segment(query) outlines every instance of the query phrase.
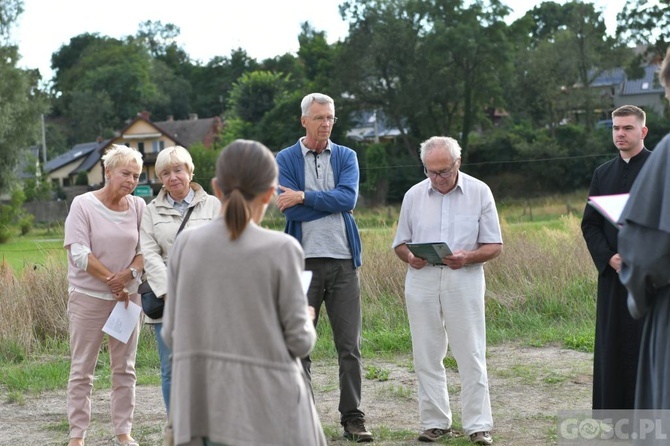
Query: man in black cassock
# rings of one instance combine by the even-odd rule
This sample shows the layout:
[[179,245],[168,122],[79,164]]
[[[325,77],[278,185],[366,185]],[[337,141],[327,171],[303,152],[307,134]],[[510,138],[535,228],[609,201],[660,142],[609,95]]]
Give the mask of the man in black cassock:
[[[606,219],[590,205],[586,205],[581,225],[583,235],[592,258],[599,273],[597,291],[597,309],[595,333],[592,409],[632,409],[634,405],[635,388],[642,323],[632,318],[627,309],[627,290],[618,278],[621,261],[617,246],[618,227]],[[628,193],[650,153],[644,146],[644,138],[647,134],[646,115],[640,108],[626,104],[612,112],[613,125],[612,130],[613,141],[619,152],[616,157],[599,166],[594,172],[588,196],[608,195]]]
[[[619,220],[623,225],[618,239],[622,258],[621,279],[629,291],[628,306],[633,317],[644,321],[638,372],[635,409],[670,409],[670,135],[666,135],[655,148],[640,176],[640,180],[632,188],[629,200]],[[668,49],[659,74],[659,79],[666,91],[666,98],[670,101],[670,49]],[[647,444],[668,444],[668,438],[657,438],[658,441],[642,443]]]

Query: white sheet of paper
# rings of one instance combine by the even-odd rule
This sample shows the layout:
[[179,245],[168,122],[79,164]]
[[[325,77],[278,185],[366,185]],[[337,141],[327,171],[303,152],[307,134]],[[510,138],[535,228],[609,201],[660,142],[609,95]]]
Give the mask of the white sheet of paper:
[[301,281],[303,290],[306,295],[308,290],[312,279],[313,273],[312,271],[303,271],[301,275]]
[[630,194],[620,194],[596,196],[589,196],[589,203],[604,216],[614,224],[618,226],[618,221]]
[[130,301],[127,309],[124,302],[117,302],[117,303],[102,329],[102,331],[126,344],[133,331],[137,326],[142,308],[131,301]]

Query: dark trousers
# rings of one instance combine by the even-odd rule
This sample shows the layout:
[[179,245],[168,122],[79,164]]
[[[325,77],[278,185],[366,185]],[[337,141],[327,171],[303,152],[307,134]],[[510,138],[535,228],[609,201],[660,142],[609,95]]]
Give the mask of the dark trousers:
[[[324,303],[332,329],[334,342],[338,355],[340,396],[339,409],[342,424],[357,418],[364,419],[364,414],[359,408],[361,400],[362,370],[360,349],[362,321],[360,287],[358,270],[354,268],[351,259],[307,258],[305,269],[314,272],[308,293],[308,303],[315,308],[316,316],[314,323],[317,326],[320,307]],[[309,356],[301,360],[307,376],[311,378],[311,358]]]

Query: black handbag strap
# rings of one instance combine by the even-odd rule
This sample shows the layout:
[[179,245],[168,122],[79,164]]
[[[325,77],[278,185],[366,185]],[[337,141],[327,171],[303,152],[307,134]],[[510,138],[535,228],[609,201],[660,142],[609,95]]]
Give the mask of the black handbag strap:
[[194,206],[190,207],[189,207],[187,212],[177,232],[177,235],[183,230],[186,224],[190,217],[190,216],[194,209]]

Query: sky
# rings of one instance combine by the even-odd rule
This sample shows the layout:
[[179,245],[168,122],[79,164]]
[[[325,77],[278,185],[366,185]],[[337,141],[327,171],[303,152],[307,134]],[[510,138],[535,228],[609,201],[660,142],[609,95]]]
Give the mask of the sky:
[[[338,6],[343,1],[333,0],[181,0],[119,0],[111,1],[89,0],[24,0],[24,11],[11,33],[13,43],[18,45],[21,56],[19,67],[39,69],[45,81],[53,77],[50,67],[51,55],[69,42],[71,38],[84,33],[98,33],[102,36],[118,38],[136,34],[140,23],[150,20],[154,22],[171,23],[179,27],[181,32],[177,42],[191,58],[205,64],[216,56],[228,57],[233,49],[242,48],[251,57],[259,61],[289,52],[295,54],[299,47],[298,40],[302,22],[308,22],[317,31],[324,31],[329,44],[345,39],[348,33],[348,25],[339,15]],[[591,0],[597,10],[604,11],[608,32],[613,34],[616,24],[616,15],[623,7],[625,0]],[[514,10],[507,20],[511,22],[541,2],[528,0],[502,0]]]

